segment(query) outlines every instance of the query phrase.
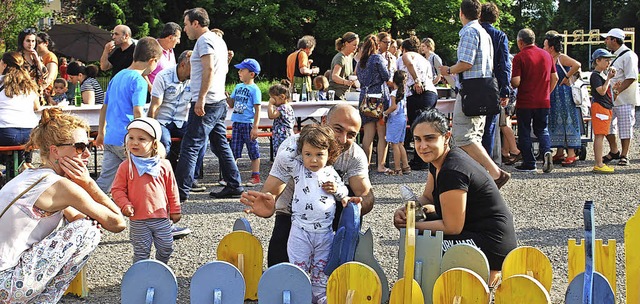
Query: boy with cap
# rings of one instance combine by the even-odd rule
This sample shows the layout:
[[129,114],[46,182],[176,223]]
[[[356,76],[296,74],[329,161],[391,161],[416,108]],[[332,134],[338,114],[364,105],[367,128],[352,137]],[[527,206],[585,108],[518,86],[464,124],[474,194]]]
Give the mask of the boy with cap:
[[604,49],[600,48],[595,51],[591,56],[591,60],[594,70],[591,74],[590,79],[591,93],[593,100],[591,110],[593,132],[595,136],[594,143],[594,148],[595,164],[592,172],[597,173],[614,173],[614,169],[603,162],[603,141],[605,136],[609,134],[609,129],[612,118],[612,111],[613,105],[610,87],[610,81],[616,74],[615,68],[609,68],[611,58],[615,58],[615,55]]
[[152,242],[156,249],[156,259],[167,264],[173,250],[172,222],[178,222],[181,217],[181,206],[179,201],[178,188],[172,168],[168,160],[164,159],[165,153],[164,147],[160,142],[162,131],[158,121],[148,117],[141,117],[133,120],[126,128],[125,145],[128,159],[120,164],[112,188],[112,196],[114,201],[121,209],[123,215],[130,218],[130,238],[134,251],[134,263],[140,260],[149,258]]
[[241,158],[244,145],[246,144],[251,164],[252,175],[250,181],[245,185],[250,186],[254,186],[260,183],[260,159],[259,146],[257,140],[261,100],[261,92],[258,86],[254,83],[254,79],[260,72],[260,64],[254,59],[249,58],[234,66],[238,69],[238,73],[241,83],[237,84],[233,92],[227,100],[228,106],[234,109],[231,117],[232,123],[232,129],[231,148],[236,161]]

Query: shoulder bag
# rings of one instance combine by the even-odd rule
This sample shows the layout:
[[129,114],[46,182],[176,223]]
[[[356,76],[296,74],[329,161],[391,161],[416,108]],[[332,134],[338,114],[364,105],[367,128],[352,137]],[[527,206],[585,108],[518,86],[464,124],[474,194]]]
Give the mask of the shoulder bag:
[[12,200],[4,209],[0,214],[0,218],[4,215],[9,208],[21,197],[29,191],[35,186],[48,176],[48,174],[46,174],[41,177],[38,180],[28,187]]
[[490,77],[480,78],[464,79],[463,73],[460,73],[461,83],[462,88],[459,92],[461,96],[462,111],[465,115],[470,117],[473,116],[494,115],[500,113],[500,102],[498,84],[496,79],[493,75]]
[[[570,77],[569,80],[573,101],[575,105],[579,107],[584,104],[589,104],[589,96],[587,88],[587,84],[582,81],[577,75],[580,75],[580,70],[578,70],[576,77]],[[564,72],[567,76],[567,72],[563,65],[558,60],[558,64]]]
[[379,118],[383,116],[384,108],[384,104],[383,91],[379,94],[367,94],[368,88],[369,87],[365,87],[363,96],[364,96],[362,100],[360,100],[359,111],[365,116],[375,118]]

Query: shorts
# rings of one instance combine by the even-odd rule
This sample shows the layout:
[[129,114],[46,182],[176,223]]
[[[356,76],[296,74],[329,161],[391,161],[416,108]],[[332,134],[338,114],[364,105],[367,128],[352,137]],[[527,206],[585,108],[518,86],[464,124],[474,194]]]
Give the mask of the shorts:
[[598,103],[594,101],[591,108],[591,121],[593,133],[595,135],[608,135],[610,129],[612,117],[612,109],[607,109]]
[[454,105],[453,120],[453,128],[452,132],[454,140],[456,146],[461,147],[474,143],[481,143],[484,131],[485,120],[485,116],[467,116],[462,112],[461,95],[458,94]]
[[613,108],[613,118],[611,122],[611,126],[608,134],[617,134],[622,139],[631,139],[633,134],[633,127],[635,123],[635,106],[626,104],[625,105],[615,106]]
[[241,158],[244,145],[246,144],[248,152],[249,158],[253,160],[260,158],[259,147],[257,139],[251,140],[250,134],[253,124],[249,123],[245,123],[233,122],[232,127],[231,149],[235,159]]

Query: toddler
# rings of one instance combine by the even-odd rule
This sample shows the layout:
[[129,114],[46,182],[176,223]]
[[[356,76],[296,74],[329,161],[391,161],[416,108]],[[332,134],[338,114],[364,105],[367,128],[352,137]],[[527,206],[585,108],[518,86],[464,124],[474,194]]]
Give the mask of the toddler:
[[329,85],[329,83],[327,77],[320,75],[322,76],[316,76],[313,81],[315,90],[319,91],[318,92],[318,100],[327,100],[327,92]]
[[389,108],[382,113],[386,120],[386,138],[387,142],[391,143],[394,157],[394,170],[389,173],[391,175],[403,175],[403,173],[410,173],[411,169],[408,163],[408,159],[404,145],[404,141],[406,133],[407,119],[405,113],[406,102],[405,87],[407,79],[407,75],[405,71],[399,70],[393,74],[392,81],[391,103]]
[[66,80],[62,78],[58,78],[54,80],[53,87],[54,94],[52,97],[54,104],[52,105],[64,106],[69,105],[66,94],[68,90],[68,84]]
[[295,117],[293,109],[289,103],[290,101],[290,91],[291,83],[287,80],[282,80],[282,83],[271,86],[269,90],[269,96],[270,96],[268,108],[268,118],[274,120],[272,129],[273,137],[273,146],[276,156],[280,145],[287,138],[293,134],[293,129],[295,122]]
[[172,223],[178,222],[181,217],[181,206],[179,201],[177,185],[172,168],[168,160],[164,159],[164,146],[160,143],[161,129],[160,125],[154,118],[142,117],[133,120],[127,127],[128,132],[125,137],[127,159],[120,164],[112,187],[112,196],[115,202],[121,209],[123,215],[130,218],[130,238],[134,251],[134,257],[133,262],[149,258],[152,242],[156,249],[156,259],[167,264],[173,249]]

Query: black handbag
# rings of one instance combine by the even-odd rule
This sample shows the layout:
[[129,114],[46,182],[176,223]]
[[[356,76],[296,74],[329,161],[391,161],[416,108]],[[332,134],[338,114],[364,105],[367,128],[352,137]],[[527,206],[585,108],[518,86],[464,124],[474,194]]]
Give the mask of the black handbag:
[[462,108],[463,113],[467,116],[473,116],[494,115],[500,113],[500,101],[498,84],[496,79],[493,75],[490,77],[480,78],[464,79],[462,75],[464,73],[460,73],[462,87],[460,91]]

